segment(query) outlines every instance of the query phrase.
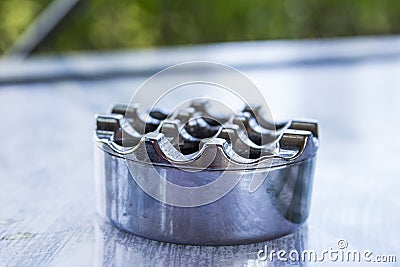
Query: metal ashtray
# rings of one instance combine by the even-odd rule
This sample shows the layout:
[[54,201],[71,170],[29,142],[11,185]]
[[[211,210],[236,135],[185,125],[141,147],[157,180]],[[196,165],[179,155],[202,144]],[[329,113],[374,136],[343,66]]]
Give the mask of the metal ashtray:
[[138,105],[116,105],[110,114],[96,116],[97,128],[95,132],[96,168],[98,211],[102,217],[121,229],[142,237],[173,243],[200,245],[227,245],[252,243],[276,238],[295,231],[308,217],[315,160],[318,147],[318,126],[314,120],[294,120],[284,123],[272,123],[257,114],[258,109],[244,108],[242,112],[226,118],[213,116],[208,111],[206,102],[194,101],[189,107],[170,114],[160,111],[141,112]]

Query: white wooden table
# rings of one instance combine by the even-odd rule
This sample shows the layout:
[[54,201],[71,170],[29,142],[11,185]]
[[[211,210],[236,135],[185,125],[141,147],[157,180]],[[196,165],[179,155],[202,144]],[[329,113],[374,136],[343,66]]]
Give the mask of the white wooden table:
[[[399,161],[400,141],[400,37],[319,41],[237,43],[131,52],[125,51],[115,53],[32,58],[24,62],[12,59],[0,63],[0,266],[142,266],[251,266],[255,265],[282,266],[316,266],[327,265],[344,266],[356,264],[329,261],[319,262],[259,262],[256,253],[266,245],[271,249],[323,250],[337,247],[337,240],[344,239],[349,243],[348,249],[369,250],[376,255],[397,255],[397,265],[400,261],[400,196],[400,165]],[[208,247],[172,245],[139,238],[116,230],[96,219],[94,197],[93,156],[92,132],[95,112],[107,112],[113,103],[128,102],[135,89],[151,74],[163,67],[191,60],[211,60],[237,67],[250,77],[266,96],[275,118],[308,117],[319,119],[321,143],[314,183],[311,215],[307,224],[294,234],[270,242],[232,247]],[[366,266],[395,266],[396,263],[370,263]]]

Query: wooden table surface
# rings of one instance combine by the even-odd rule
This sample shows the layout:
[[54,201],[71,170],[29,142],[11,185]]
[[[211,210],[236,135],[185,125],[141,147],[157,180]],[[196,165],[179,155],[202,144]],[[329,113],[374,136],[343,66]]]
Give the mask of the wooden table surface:
[[[363,251],[370,250],[375,255],[395,255],[400,263],[400,199],[399,195],[400,179],[400,120],[400,37],[313,41],[236,43],[143,51],[124,51],[106,54],[74,55],[59,57],[40,57],[27,60],[9,59],[0,63],[0,186],[0,266],[201,266],[205,265],[218,266],[319,266],[323,265],[348,266],[356,263],[334,262],[283,262],[278,260],[263,262],[257,261],[257,252],[266,245],[269,249],[308,250],[322,251],[331,248],[338,249],[337,241],[344,238],[348,243],[348,249]],[[211,60],[231,65],[242,71],[256,83],[265,95],[275,118],[307,117],[319,119],[321,141],[314,182],[311,214],[306,225],[294,234],[266,243],[227,247],[208,247],[175,245],[147,240],[121,232],[103,223],[96,217],[94,200],[93,145],[94,113],[108,111],[113,103],[128,102],[135,89],[151,74],[165,66],[191,60]],[[395,266],[396,263],[368,263],[368,266]]]

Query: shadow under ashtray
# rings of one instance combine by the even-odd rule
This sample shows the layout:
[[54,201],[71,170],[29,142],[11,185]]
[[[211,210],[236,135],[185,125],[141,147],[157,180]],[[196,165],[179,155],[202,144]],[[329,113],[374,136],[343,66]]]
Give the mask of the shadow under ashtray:
[[[95,240],[96,244],[95,252],[96,266],[306,266],[306,262],[296,261],[289,259],[286,261],[279,260],[276,253],[280,250],[289,251],[297,251],[300,255],[307,247],[307,238],[308,232],[306,224],[299,228],[296,232],[277,239],[253,244],[232,246],[199,246],[183,245],[161,242],[143,238],[117,229],[100,218],[97,218],[95,228]],[[276,251],[272,258],[269,257],[272,251]]]

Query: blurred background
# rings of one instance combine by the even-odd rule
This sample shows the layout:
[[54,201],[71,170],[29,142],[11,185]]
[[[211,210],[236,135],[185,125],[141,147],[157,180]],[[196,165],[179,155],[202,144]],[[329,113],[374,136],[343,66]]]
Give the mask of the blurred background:
[[[276,250],[295,247],[320,251],[336,246],[337,239],[347,239],[351,249],[369,250],[378,255],[397,255],[400,263],[400,222],[399,207],[400,168],[398,163],[400,102],[400,0],[390,0],[211,0],[158,0],[0,0],[0,181],[0,266],[199,266],[205,263],[224,266],[254,266],[258,247],[193,249],[182,246],[155,244],[146,240],[139,241],[130,235],[95,227],[95,190],[93,147],[94,114],[110,112],[113,104],[128,103],[136,89],[153,74],[169,66],[188,61],[214,61],[237,68],[256,84],[265,97],[275,119],[313,118],[319,121],[321,144],[318,154],[310,216],[307,226],[294,235],[266,243]],[[286,262],[291,266],[322,266],[320,262],[314,264]],[[183,75],[196,75],[200,69],[193,69]],[[282,266],[283,262],[268,262],[268,266]]]
[[[288,0],[250,1],[242,0],[220,1],[211,0],[197,1],[191,0],[187,1],[127,0],[112,1],[104,0],[86,0],[81,1],[71,0],[69,4],[54,9],[41,26],[42,30],[47,27],[51,28],[44,38],[32,47],[32,53],[55,53],[82,50],[98,50],[151,47],[205,43],[252,40],[320,38],[369,35],[391,35],[400,33],[400,1],[392,0],[327,0],[323,1],[313,0]],[[47,8],[51,9],[51,2],[62,2],[47,0],[2,0],[0,4],[0,54],[5,54],[39,14]],[[53,23],[51,16],[56,16],[59,23]],[[26,37],[25,42],[33,41]]]

